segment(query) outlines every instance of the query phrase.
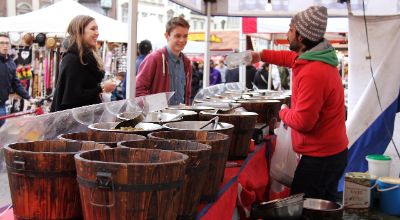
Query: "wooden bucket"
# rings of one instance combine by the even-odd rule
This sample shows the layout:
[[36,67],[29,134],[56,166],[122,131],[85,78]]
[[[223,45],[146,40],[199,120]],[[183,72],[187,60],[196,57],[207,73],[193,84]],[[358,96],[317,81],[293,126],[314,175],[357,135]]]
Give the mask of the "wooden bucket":
[[240,111],[229,114],[217,114],[203,111],[199,113],[200,120],[209,120],[215,117],[215,116],[219,116],[219,120],[230,124],[234,125],[234,127],[230,145],[228,159],[233,160],[238,159],[242,159],[246,157],[248,153],[248,149],[250,145],[250,140],[252,137],[256,122],[257,118],[257,113],[251,112],[244,112]]
[[203,188],[201,200],[203,201],[212,202],[216,199],[219,188],[224,176],[224,171],[228,155],[229,149],[230,140],[228,135],[220,133],[215,132],[199,131],[163,131],[159,132],[154,132],[149,134],[148,137],[151,139],[171,139],[186,140],[206,144],[211,146],[210,164],[206,181],[205,186],[207,186]]
[[179,194],[183,185],[187,160],[188,156],[177,152],[154,149],[141,149],[121,148],[117,148],[84,152],[75,156],[76,165],[84,219],[97,220],[117,220],[121,219],[128,220],[142,220],[146,219],[155,220],[164,220],[176,219],[178,207],[176,206],[179,198]]
[[4,147],[5,159],[6,161],[14,214],[16,219],[81,219],[82,215],[78,184],[76,181],[76,171],[75,167],[74,156],[78,151],[85,150],[108,148],[107,146],[93,142],[68,142],[57,140],[51,141],[41,141],[11,144]]
[[274,118],[278,118],[278,113],[280,109],[281,103],[279,100],[275,100],[263,99],[265,100],[259,99],[261,100],[241,100],[239,101],[242,105],[247,111],[256,112],[258,115],[257,119],[257,123],[263,123],[270,124],[270,121],[274,119]]
[[178,219],[195,219],[197,212],[197,207],[199,203],[204,185],[208,176],[211,148],[209,145],[194,142],[179,140],[172,140],[161,139],[157,140],[149,140],[147,144],[143,142],[132,142],[128,141],[119,143],[118,147],[141,148],[153,148],[165,150],[170,150],[182,153],[188,155],[189,159],[185,175],[186,175],[182,192],[177,202],[178,210]]
[[121,141],[142,141],[146,140],[146,137],[141,135],[133,134],[118,133],[110,132],[81,132],[77,133],[74,133],[62,134],[57,137],[61,140],[70,141],[93,141],[99,143],[105,144],[113,148],[117,147],[117,143]]

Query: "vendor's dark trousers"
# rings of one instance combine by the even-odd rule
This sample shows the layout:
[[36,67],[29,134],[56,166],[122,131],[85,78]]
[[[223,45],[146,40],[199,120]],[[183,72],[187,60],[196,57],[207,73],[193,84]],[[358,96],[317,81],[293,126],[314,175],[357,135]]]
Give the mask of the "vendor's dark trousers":
[[291,189],[291,194],[305,193],[305,197],[311,198],[326,199],[324,200],[336,201],[335,196],[337,193],[337,189],[339,180],[343,174],[345,168],[347,164],[347,155],[348,151],[347,149],[335,155],[330,156],[326,157],[320,157],[302,156],[295,173]]

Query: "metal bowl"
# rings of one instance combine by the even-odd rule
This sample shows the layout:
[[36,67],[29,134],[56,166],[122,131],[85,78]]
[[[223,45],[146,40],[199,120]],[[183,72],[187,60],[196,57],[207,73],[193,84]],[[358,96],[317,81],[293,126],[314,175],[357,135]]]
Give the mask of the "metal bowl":
[[298,201],[290,203],[276,207],[265,208],[261,208],[258,206],[253,207],[251,215],[253,219],[270,219],[274,220],[276,219],[287,220],[291,220],[300,219],[302,215],[303,209],[303,200]]
[[320,220],[318,219],[331,220],[342,219],[343,215],[343,205],[342,205],[338,203],[326,200],[310,198],[306,198],[303,205],[303,219],[310,220]]
[[102,122],[98,123],[92,124],[88,126],[89,129],[95,132],[110,132],[127,133],[131,133],[138,134],[146,136],[148,133],[162,130],[163,128],[162,126],[158,124],[142,122],[136,125],[135,128],[138,128],[142,130],[124,130],[114,129],[115,127],[119,122]]
[[190,121],[194,121],[198,120],[198,113],[195,111],[188,110],[170,109],[164,109],[166,110],[161,110],[162,112],[167,113],[175,114],[180,115],[178,114],[183,114],[183,119],[181,120]]
[[[182,116],[178,117],[180,115],[178,114],[169,113],[159,112],[149,112],[144,119],[143,122],[154,123],[158,123],[162,124],[165,123],[178,121],[182,120]],[[129,112],[124,112],[117,115],[117,118],[121,120],[127,120],[135,118],[137,115],[137,113]]]
[[196,105],[191,106],[181,105],[175,105],[173,106],[169,106],[168,109],[179,110],[188,110],[198,112],[206,110],[211,110],[216,109],[208,106]]
[[232,124],[221,122],[217,125],[215,129],[212,127],[215,125],[211,124],[208,125],[202,129],[199,129],[209,121],[181,121],[179,122],[175,122],[167,123],[163,126],[167,128],[167,129],[174,130],[185,130],[204,131],[221,131],[226,130],[233,129],[234,126]]

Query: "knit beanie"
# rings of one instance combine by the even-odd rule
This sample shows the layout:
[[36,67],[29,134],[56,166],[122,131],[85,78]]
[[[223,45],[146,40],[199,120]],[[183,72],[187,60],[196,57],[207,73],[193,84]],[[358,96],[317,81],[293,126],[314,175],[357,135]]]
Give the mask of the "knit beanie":
[[326,31],[327,21],[328,16],[327,13],[327,8],[323,6],[311,6],[311,7],[294,15],[291,21],[291,25],[292,23],[300,34],[300,35],[312,41],[317,42],[323,38]]

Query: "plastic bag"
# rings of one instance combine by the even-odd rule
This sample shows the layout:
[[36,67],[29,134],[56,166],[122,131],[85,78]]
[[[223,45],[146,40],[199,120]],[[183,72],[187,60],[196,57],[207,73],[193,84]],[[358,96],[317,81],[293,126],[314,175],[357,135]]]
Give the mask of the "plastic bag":
[[241,65],[247,65],[251,64],[252,58],[252,51],[243,51],[245,52],[234,53],[230,54],[226,57],[225,62],[228,68],[231,69],[239,67]]
[[286,186],[290,187],[292,183],[294,175],[298,162],[296,153],[293,150],[291,139],[291,128],[285,128],[282,121],[279,127],[276,132],[277,138],[275,150],[272,156],[271,161],[270,176],[277,181],[282,184]]

